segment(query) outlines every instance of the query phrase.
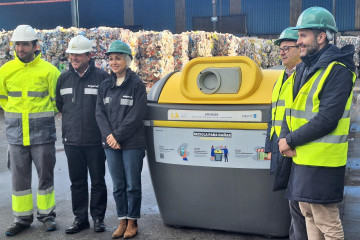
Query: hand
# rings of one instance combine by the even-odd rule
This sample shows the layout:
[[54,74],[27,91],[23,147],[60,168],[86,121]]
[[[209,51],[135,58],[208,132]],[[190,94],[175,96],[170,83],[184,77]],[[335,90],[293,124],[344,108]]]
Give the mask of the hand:
[[280,153],[284,155],[284,152],[288,150],[291,150],[291,147],[287,144],[286,139],[287,138],[281,138],[278,143],[279,147],[279,149]]
[[[120,146],[117,142],[113,135],[114,134],[110,134],[109,136],[108,134],[106,141],[107,139],[107,143],[111,148],[116,149],[120,149]],[[117,147],[119,148],[116,148]]]
[[282,153],[282,155],[288,157],[292,157],[296,156],[296,150],[289,149],[291,150],[287,150]]
[[272,153],[270,151],[267,155],[267,157],[265,157],[265,160],[271,160],[271,157]]
[[114,149],[121,149],[120,143],[119,145],[118,143],[116,144]]

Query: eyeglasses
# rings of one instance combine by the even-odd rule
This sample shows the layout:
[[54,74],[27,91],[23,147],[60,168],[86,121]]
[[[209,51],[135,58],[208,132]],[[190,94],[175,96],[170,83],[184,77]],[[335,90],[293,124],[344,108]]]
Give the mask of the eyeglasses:
[[290,48],[295,47],[293,48],[297,48],[300,46],[295,45],[293,46],[284,46],[283,48],[279,48],[279,52],[283,51],[285,54],[289,52]]

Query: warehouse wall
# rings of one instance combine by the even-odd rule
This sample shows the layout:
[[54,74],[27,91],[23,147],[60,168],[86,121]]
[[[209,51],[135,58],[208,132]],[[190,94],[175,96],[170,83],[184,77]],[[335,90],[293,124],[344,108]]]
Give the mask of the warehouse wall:
[[[192,29],[192,21],[193,17],[209,17],[209,21],[211,21],[212,13],[213,9],[212,0],[187,0],[186,3],[186,7],[185,11],[186,17],[186,30],[189,31],[194,30],[198,30],[196,29]],[[225,15],[230,15],[230,0],[217,0],[217,7],[216,5],[217,14],[218,18]],[[218,26],[219,32],[221,26]]]
[[169,30],[175,32],[175,0],[134,0],[134,19],[135,25],[143,25],[144,30],[157,30],[155,31]]
[[[347,31],[354,30],[355,28],[355,12],[356,8],[355,7],[356,1],[354,0],[336,0],[335,11],[335,17],[337,25],[339,31]],[[332,14],[333,10],[333,0],[302,0],[303,4],[303,10],[313,6],[318,6],[323,7],[330,11]]]
[[[28,24],[38,29],[52,29],[57,26],[70,27],[71,25],[71,9],[70,2],[62,2],[58,3],[38,4],[10,5],[12,6],[0,6],[0,29],[9,30],[13,30],[17,25],[24,24]],[[2,0],[1,2],[15,2],[20,0]]]
[[285,28],[289,27],[290,5],[290,0],[277,0],[273,1],[255,0],[242,0],[242,13],[247,15],[247,26],[248,34],[252,35],[267,34],[279,34]]
[[[332,12],[332,8],[333,0],[302,0],[302,6],[303,10],[304,10],[308,8],[313,6],[317,6],[325,8],[331,12]],[[335,1],[339,1],[341,0],[337,0]]]
[[355,0],[336,0],[335,13],[337,26],[340,32],[341,31],[347,31],[354,30],[355,28]]
[[[183,0],[186,4],[176,5],[183,8],[181,13],[175,11],[175,0],[132,0],[134,24],[137,29],[153,30],[157,31],[168,30],[174,33],[176,32],[176,20],[175,16],[183,22],[177,27],[187,31],[193,30],[193,17],[204,17],[210,19],[212,15],[212,0]],[[20,24],[27,23],[39,29],[50,29],[60,25],[67,28],[71,26],[71,11],[70,2],[63,2],[61,3],[33,4],[6,6],[0,6],[0,29],[11,30]],[[246,15],[246,21],[248,35],[278,34],[285,28],[290,25],[290,0],[237,0],[242,5],[238,8],[241,13]],[[126,25],[124,21],[124,12],[129,11],[124,6],[124,2],[129,0],[79,0],[80,27],[89,28],[102,26],[119,27]],[[356,16],[359,20],[360,13],[355,13],[360,10],[360,0],[336,0],[336,19],[338,27],[340,31],[351,31],[359,28],[360,24],[355,24]],[[301,11],[312,6],[320,6],[325,8],[332,12],[333,5],[333,0],[296,0],[301,2]],[[231,4],[234,4],[234,0],[217,0],[217,17],[230,15]],[[23,0],[0,0],[0,3],[21,1]],[[216,31],[221,31],[221,27],[218,23]]]
[[123,13],[124,11],[124,7],[123,0],[79,0],[79,19],[80,27],[86,28],[90,28],[102,26],[116,27],[124,25],[124,17]]

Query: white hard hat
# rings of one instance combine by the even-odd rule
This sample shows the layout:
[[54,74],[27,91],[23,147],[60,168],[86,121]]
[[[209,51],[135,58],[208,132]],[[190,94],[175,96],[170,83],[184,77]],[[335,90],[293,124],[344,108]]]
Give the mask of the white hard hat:
[[27,25],[21,25],[17,26],[13,33],[11,40],[11,41],[15,42],[24,41],[33,41],[39,39],[37,38],[37,34],[35,31],[31,26]]
[[88,39],[82,35],[77,35],[77,36],[71,39],[69,43],[68,48],[65,53],[81,54],[89,52],[93,51],[92,50],[92,42]]

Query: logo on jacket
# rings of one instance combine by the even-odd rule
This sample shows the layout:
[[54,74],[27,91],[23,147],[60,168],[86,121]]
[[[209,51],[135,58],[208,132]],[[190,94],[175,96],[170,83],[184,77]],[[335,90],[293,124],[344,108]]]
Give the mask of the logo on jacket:
[[123,94],[122,98],[132,99],[133,97],[132,96],[124,95]]
[[99,85],[88,85],[88,88],[98,88]]

